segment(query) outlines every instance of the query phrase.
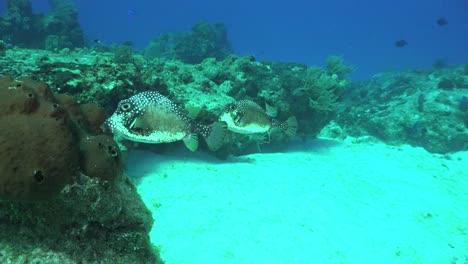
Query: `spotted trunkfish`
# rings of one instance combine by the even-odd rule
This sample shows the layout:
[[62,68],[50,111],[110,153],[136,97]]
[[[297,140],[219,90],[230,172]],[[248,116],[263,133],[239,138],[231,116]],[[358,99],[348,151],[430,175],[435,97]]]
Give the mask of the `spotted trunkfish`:
[[132,141],[148,143],[167,143],[182,140],[187,148],[192,151],[197,150],[199,144],[198,139],[198,135],[203,136],[210,150],[214,151],[220,148],[223,143],[226,132],[226,124],[223,122],[216,122],[209,126],[203,125],[196,122],[183,112],[176,104],[166,97],[155,91],[144,91],[119,102],[116,111],[107,119],[103,125],[104,130],[110,130],[116,135]]
[[275,114],[274,111],[266,111],[260,106],[254,102],[249,100],[241,100],[226,106],[219,118],[220,121],[226,122],[228,130],[242,134],[261,134],[266,133],[270,134],[273,129],[278,128],[284,131],[289,136],[294,136],[296,133],[298,125],[296,118],[292,117],[288,118],[285,122],[281,122],[274,118]]

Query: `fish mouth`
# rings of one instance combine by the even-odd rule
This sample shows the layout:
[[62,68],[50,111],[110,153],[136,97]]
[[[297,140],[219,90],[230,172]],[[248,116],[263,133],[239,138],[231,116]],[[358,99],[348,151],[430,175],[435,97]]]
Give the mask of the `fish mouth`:
[[110,119],[108,119],[100,125],[100,129],[105,133],[110,133],[112,132]]
[[235,112],[237,113],[233,113],[232,116],[233,121],[238,125],[239,123],[240,125],[241,120],[243,116],[244,115],[240,112]]
[[231,112],[226,112],[221,115],[219,119],[221,121],[230,122],[234,124],[239,125],[240,122],[244,115],[243,112],[239,111],[229,111]]
[[217,119],[220,121],[222,121],[229,122],[233,120],[233,118],[231,114],[231,113],[226,112],[222,114],[221,114],[219,118]]

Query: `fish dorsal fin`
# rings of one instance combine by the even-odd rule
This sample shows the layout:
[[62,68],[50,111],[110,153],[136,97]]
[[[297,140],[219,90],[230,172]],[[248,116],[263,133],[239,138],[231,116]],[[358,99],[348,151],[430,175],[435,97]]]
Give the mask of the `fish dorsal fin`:
[[268,116],[273,117],[273,118],[277,116],[278,112],[278,111],[277,107],[270,105],[266,102],[265,103],[265,111]]
[[186,104],[185,109],[187,112],[187,116],[191,119],[196,119],[202,110],[202,108],[198,106],[192,105],[187,105]]

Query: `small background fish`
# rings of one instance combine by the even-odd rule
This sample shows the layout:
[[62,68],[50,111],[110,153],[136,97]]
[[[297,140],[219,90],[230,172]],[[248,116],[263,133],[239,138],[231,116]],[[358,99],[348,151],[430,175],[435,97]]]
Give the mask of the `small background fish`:
[[271,110],[267,113],[264,109],[254,102],[249,100],[243,100],[227,105],[218,120],[226,122],[228,130],[242,134],[257,134],[266,133],[270,134],[273,129],[278,128],[284,131],[288,136],[292,136],[296,134],[298,124],[295,117],[291,117],[285,122],[280,122],[274,118],[274,114],[270,114]]
[[223,122],[216,122],[210,126],[201,125],[197,123],[182,112],[171,100],[155,91],[146,91],[135,95],[127,99],[120,101],[114,114],[104,123],[104,127],[109,129],[116,135],[132,141],[148,143],[167,143],[182,140],[189,150],[194,151],[198,148],[198,134],[202,135],[205,139],[210,150],[217,150],[224,142],[224,138],[226,130],[226,124]]
[[408,46],[408,42],[406,40],[402,39],[400,40],[398,40],[394,42],[395,47],[401,48],[406,46],[407,44]]

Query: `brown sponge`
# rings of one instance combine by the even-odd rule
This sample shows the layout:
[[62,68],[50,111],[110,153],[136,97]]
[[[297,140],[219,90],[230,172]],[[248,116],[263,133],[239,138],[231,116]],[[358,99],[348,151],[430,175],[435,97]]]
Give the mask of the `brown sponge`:
[[96,177],[102,180],[113,181],[120,179],[123,174],[123,166],[121,160],[121,153],[116,142],[115,142],[111,136],[103,135],[96,136],[87,136],[81,140],[80,147],[82,153],[81,166],[85,175],[92,177]]
[[0,87],[3,87],[0,90],[0,116],[4,116],[10,114],[26,114],[34,112],[38,108],[39,104],[36,93],[31,87],[25,86],[20,83],[14,82],[10,77],[0,78]]
[[103,108],[98,105],[94,103],[87,103],[85,104],[81,104],[80,106],[82,113],[87,121],[89,133],[97,135],[102,133],[101,125],[105,122],[106,118],[106,116]]
[[79,155],[76,135],[70,130],[70,123],[66,111],[57,103],[53,100],[52,93],[44,85],[30,86],[35,84],[34,80],[27,79],[23,82],[15,81],[8,77],[0,78],[0,199],[19,200],[33,200],[50,198],[59,193],[66,183],[71,182],[73,176],[78,173],[79,163]]
[[30,78],[23,78],[15,80],[10,77],[1,77],[0,82],[0,199],[30,201],[53,198],[62,190],[65,185],[71,182],[81,173],[104,180],[113,181],[122,177],[123,171],[119,148],[111,137],[102,135],[92,136],[100,133],[98,129],[100,124],[105,118],[103,111],[97,106],[89,105],[82,107],[78,105],[73,97],[65,95],[55,96],[46,84]]

